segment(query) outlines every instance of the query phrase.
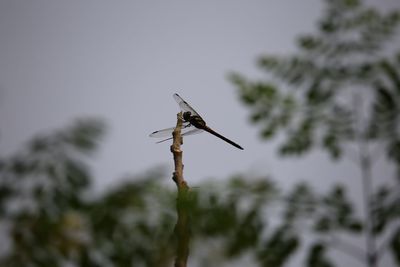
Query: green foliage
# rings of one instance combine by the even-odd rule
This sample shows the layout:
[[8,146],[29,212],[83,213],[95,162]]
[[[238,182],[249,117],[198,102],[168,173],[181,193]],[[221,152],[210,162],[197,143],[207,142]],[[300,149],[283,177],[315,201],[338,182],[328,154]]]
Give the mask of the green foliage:
[[299,240],[295,233],[288,228],[284,226],[282,226],[275,231],[263,244],[259,251],[257,256],[261,266],[283,266],[291,255],[296,250],[299,245]]
[[400,229],[399,227],[393,236],[391,242],[391,247],[390,247],[394,256],[394,258],[398,265],[400,265]]
[[397,221],[400,216],[400,197],[398,194],[398,188],[395,188],[395,190],[391,190],[388,186],[381,186],[374,195],[372,199],[373,219],[372,221],[374,222],[373,227],[374,234],[378,235],[383,233],[386,229]]
[[[28,144],[27,149],[8,159],[1,159],[0,180],[2,195],[0,204],[2,222],[10,221],[9,236],[12,243],[11,251],[0,259],[2,266],[60,266],[65,261],[71,258],[74,253],[84,247],[87,241],[85,235],[85,222],[79,210],[83,206],[82,195],[90,183],[90,174],[87,167],[80,159],[84,154],[92,151],[104,128],[103,124],[99,120],[89,119],[78,122],[68,129],[46,136],[39,136],[35,138]],[[80,142],[76,141],[78,135]]]
[[[383,185],[375,192],[369,188],[371,169],[376,155],[370,152],[371,144],[382,147],[390,160],[397,169],[397,177],[400,177],[400,51],[396,40],[400,18],[400,10],[394,10],[384,13],[375,8],[366,7],[360,0],[327,0],[322,19],[318,21],[316,33],[299,36],[297,41],[298,51],[290,56],[262,55],[257,62],[259,69],[266,74],[267,79],[253,81],[238,73],[233,73],[228,77],[236,86],[240,98],[250,111],[250,121],[259,127],[261,138],[269,140],[281,133],[283,140],[279,147],[280,154],[284,156],[295,155],[299,156],[317,147],[328,153],[334,159],[342,158],[345,146],[349,152],[349,144],[357,144],[360,159],[359,163],[363,178],[364,203],[368,217],[363,219],[358,217],[343,185],[338,185],[325,195],[318,195],[305,184],[298,185],[285,199],[289,204],[284,212],[284,218],[297,224],[304,220],[310,223],[318,240],[308,249],[307,266],[334,266],[324,255],[333,245],[325,240],[335,235],[354,236],[366,236],[368,244],[364,250],[347,251],[357,258],[367,259],[367,266],[374,266],[379,254],[389,248],[384,244],[380,244],[380,252],[374,251],[372,243],[378,246],[378,240],[384,239],[388,231],[398,228],[400,200],[398,196],[400,179],[390,185]],[[391,250],[394,257],[399,260],[398,231],[391,238]]]
[[339,230],[344,231],[355,233],[360,233],[363,227],[361,219],[355,217],[353,209],[351,202],[347,198],[345,188],[339,185],[334,187],[330,193],[325,197],[322,198],[322,204],[319,208],[320,210],[317,217],[315,225],[315,229],[320,232],[335,231]]
[[[0,221],[9,223],[9,230],[6,234],[11,242],[10,250],[0,256],[0,265],[5,266],[64,266],[70,264],[77,266],[166,266],[172,264],[175,254],[176,195],[176,189],[161,182],[162,173],[156,171],[137,177],[129,177],[126,182],[107,189],[103,194],[90,197],[88,193],[93,179],[85,161],[87,156],[95,149],[104,127],[100,121],[94,120],[79,121],[66,129],[47,135],[42,135],[35,138],[21,151],[8,159],[2,159],[0,166],[1,200],[0,204],[1,212]],[[222,183],[212,182],[201,184],[190,192],[184,203],[180,202],[189,211],[192,257],[201,261],[201,256],[196,254],[197,249],[208,250],[217,258],[206,256],[209,263],[238,258],[251,254],[259,266],[282,266],[295,251],[300,241],[292,226],[293,220],[283,218],[279,224],[269,227],[266,215],[274,211],[268,208],[275,204],[280,191],[265,177],[251,178],[238,175]],[[219,242],[221,250],[217,253],[206,245]]]
[[382,60],[379,65],[382,73],[374,82],[375,92],[375,101],[373,102],[372,117],[368,134],[374,138],[380,138],[386,145],[386,151],[389,158],[394,161],[398,168],[398,177],[400,177],[400,116],[399,118],[400,110],[400,74],[399,69],[400,67],[399,54],[395,60]]
[[307,266],[312,267],[331,267],[335,266],[326,258],[326,246],[321,243],[317,243],[313,245],[309,251],[309,254],[307,258]]
[[[388,60],[396,56],[385,56],[384,45],[394,38],[400,19],[400,13],[396,10],[383,15],[375,9],[364,7],[360,1],[328,0],[323,19],[319,21],[318,31],[314,34],[301,36],[298,41],[299,52],[291,56],[283,56],[263,55],[258,62],[258,66],[269,75],[270,81],[252,81],[237,73],[230,74],[230,79],[237,86],[240,97],[249,108],[251,121],[261,127],[261,136],[266,139],[272,138],[280,131],[285,131],[286,139],[279,148],[282,155],[301,154],[309,150],[314,146],[320,146],[336,159],[342,156],[343,142],[354,141],[361,129],[357,126],[357,105],[350,98],[358,94],[367,95],[376,92],[375,113],[369,117],[369,123],[375,133],[368,138],[379,138],[374,128],[383,128],[387,134],[387,127],[397,129],[398,117],[399,90],[400,78],[398,71],[399,61]],[[397,150],[391,154],[394,158],[399,154]],[[390,88],[385,86],[391,80]],[[385,117],[383,121],[375,118]]]
[[289,205],[285,212],[284,217],[289,221],[295,222],[298,218],[305,217],[312,215],[315,211],[318,200],[315,194],[311,188],[305,183],[301,183],[294,187],[294,189],[286,196],[286,200]]
[[[89,196],[93,177],[85,160],[96,148],[105,127],[101,121],[91,119],[78,121],[70,127],[49,135],[38,136],[28,143],[27,147],[12,157],[0,159],[0,223],[8,226],[3,238],[9,237],[10,249],[0,255],[1,266],[170,266],[175,256],[176,193],[171,181],[162,182],[163,173],[153,172],[137,177],[128,177],[125,183],[109,188],[101,195]],[[286,139],[280,148],[282,155],[301,154],[317,145],[328,151],[334,159],[342,155],[344,143],[355,140],[361,131],[363,140],[385,142],[387,155],[400,166],[399,110],[400,106],[400,53],[386,59],[382,52],[385,43],[392,39],[400,17],[396,11],[383,15],[374,9],[366,8],[358,0],[326,0],[327,6],[323,19],[318,23],[318,34],[301,37],[298,41],[300,52],[292,57],[263,56],[257,64],[276,79],[270,82],[249,81],[239,74],[232,74],[231,79],[238,86],[241,99],[251,109],[250,120],[261,127],[260,135],[269,140],[282,130],[286,130]],[[250,255],[256,266],[284,266],[301,244],[301,222],[307,221],[318,237],[308,251],[306,262],[307,266],[322,267],[334,266],[326,255],[330,246],[323,240],[336,232],[356,236],[366,234],[367,223],[358,218],[344,186],[338,184],[326,194],[318,194],[306,184],[300,184],[287,194],[282,194],[267,177],[253,178],[239,175],[223,182],[202,183],[192,190],[184,203],[180,202],[190,212],[191,256],[193,262],[205,261],[200,251],[204,252],[208,266]],[[398,187],[382,186],[371,198],[373,236],[384,236],[389,228],[395,230],[388,244],[395,259],[400,264],[400,233],[398,222],[400,215]],[[361,130],[356,128],[357,116],[355,103],[348,102],[348,91],[362,90],[372,96],[367,122]]]
[[163,262],[170,259],[173,251],[170,250],[174,247],[169,245],[175,221],[173,213],[173,198],[171,192],[161,188],[161,186],[153,174],[142,177],[136,177],[135,181],[125,183],[109,191],[99,199],[91,203],[87,206],[86,211],[90,225],[92,240],[89,248],[93,255],[95,252],[99,254],[101,260],[94,258],[90,259],[99,266],[103,266],[107,261],[117,266],[130,266],[134,263],[140,266],[164,266]]

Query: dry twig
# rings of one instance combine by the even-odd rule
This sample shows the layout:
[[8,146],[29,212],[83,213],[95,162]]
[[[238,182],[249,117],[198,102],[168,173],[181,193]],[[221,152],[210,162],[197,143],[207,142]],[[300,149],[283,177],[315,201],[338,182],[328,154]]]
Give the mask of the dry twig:
[[173,175],[173,180],[176,184],[178,192],[177,200],[176,204],[177,212],[177,222],[175,226],[175,233],[177,240],[176,246],[176,250],[175,267],[186,267],[189,253],[189,241],[190,237],[189,222],[189,187],[184,179],[183,174],[183,168],[182,155],[183,153],[180,147],[184,143],[181,134],[182,123],[183,123],[182,113],[177,113],[177,124],[173,132],[173,143],[171,147],[171,152],[173,153],[175,169]]

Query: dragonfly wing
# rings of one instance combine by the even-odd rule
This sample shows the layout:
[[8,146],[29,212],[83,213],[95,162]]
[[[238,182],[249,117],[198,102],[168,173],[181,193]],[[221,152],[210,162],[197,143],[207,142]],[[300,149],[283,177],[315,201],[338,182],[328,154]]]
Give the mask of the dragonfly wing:
[[175,93],[173,96],[175,100],[178,104],[183,112],[191,112],[191,115],[196,115],[200,117],[201,117],[190,105],[177,94]]
[[[171,136],[173,131],[174,131],[175,127],[171,127],[171,128],[162,129],[162,130],[155,131],[148,136],[153,137],[158,138]],[[183,134],[188,132],[194,129],[197,129],[189,123],[187,122],[183,124],[181,132]]]
[[169,128],[161,130],[155,131],[148,136],[153,137],[155,137],[156,138],[170,136],[172,133],[175,127],[170,127],[172,128]]
[[[191,127],[188,129],[192,129],[187,131],[183,133],[182,132],[182,136],[186,136],[196,134],[202,133],[204,130],[196,128]],[[160,141],[156,142],[157,143],[161,143],[172,139],[174,137],[169,137],[171,138],[164,139]]]
[[196,128],[194,128],[184,133],[182,133],[182,136],[186,136],[196,134],[202,133],[204,130]]

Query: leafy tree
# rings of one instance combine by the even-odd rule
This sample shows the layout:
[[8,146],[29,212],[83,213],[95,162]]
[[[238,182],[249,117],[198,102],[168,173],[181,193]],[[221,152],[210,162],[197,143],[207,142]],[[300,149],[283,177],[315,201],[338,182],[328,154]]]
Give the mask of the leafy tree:
[[0,260],[2,266],[60,266],[73,258],[75,253],[86,245],[85,222],[79,211],[83,205],[82,196],[90,182],[90,173],[87,165],[83,163],[83,157],[93,151],[104,127],[100,121],[91,119],[79,121],[66,130],[60,131],[48,136],[39,136],[29,142],[26,149],[7,159],[0,159],[0,206],[1,222],[9,225],[8,229],[11,248]]
[[[400,18],[400,12],[394,9],[385,14],[374,8],[364,6],[360,0],[326,0],[326,5],[316,33],[302,36],[297,41],[299,50],[294,55],[284,56],[265,55],[260,57],[258,65],[268,76],[267,80],[252,80],[236,73],[231,74],[230,79],[237,87],[241,100],[249,107],[251,121],[260,127],[261,138],[270,140],[278,133],[284,133],[285,138],[279,149],[282,156],[301,155],[316,146],[329,153],[333,159],[339,159],[356,151],[358,166],[361,170],[363,187],[363,202],[366,212],[363,219],[353,217],[353,205],[347,200],[344,186],[338,186],[326,197],[309,192],[313,203],[307,203],[316,218],[314,230],[326,237],[341,233],[351,233],[365,236],[366,241],[364,249],[356,249],[352,254],[370,266],[376,266],[384,251],[389,249],[399,265],[399,222],[400,136],[399,118],[400,110],[400,51],[395,42]],[[372,188],[372,170],[377,152],[372,151],[377,147],[383,148],[388,159],[398,170],[397,178],[388,184],[382,184],[377,188]],[[318,240],[310,249],[307,264],[311,266],[333,266],[324,256],[325,251],[338,243]],[[392,231],[388,240],[378,244],[388,232]],[[293,216],[299,211],[292,211],[288,215]],[[297,190],[292,197],[300,197]],[[304,187],[297,189],[305,191]],[[308,210],[304,214],[311,214]]]
[[[293,57],[262,57],[259,65],[275,77],[284,90],[268,82],[252,82],[237,74],[232,76],[244,101],[252,110],[252,119],[262,127],[262,135],[269,139],[280,130],[287,130],[287,138],[280,150],[285,155],[305,153],[314,145],[319,145],[337,159],[346,154],[344,148],[349,144],[357,143],[360,149],[359,165],[362,170],[368,218],[358,218],[347,195],[346,186],[338,185],[326,194],[318,194],[305,184],[300,184],[287,195],[282,195],[274,184],[265,177],[256,178],[236,176],[219,183],[204,182],[193,188],[189,204],[191,235],[190,260],[202,266],[221,266],[249,256],[252,266],[284,266],[302,243],[298,229],[300,223],[308,221],[318,238],[310,247],[306,260],[307,266],[335,266],[327,252],[334,246],[343,248],[344,244],[332,237],[339,232],[368,236],[365,251],[352,247],[344,247],[346,251],[374,266],[383,252],[389,247],[396,260],[400,262],[399,193],[399,181],[395,180],[392,185],[384,184],[374,190],[370,186],[372,162],[370,145],[382,145],[391,161],[398,167],[400,160],[398,126],[400,53],[391,56],[383,47],[394,35],[400,16],[395,12],[384,15],[373,9],[364,8],[358,1],[330,0],[317,35],[302,37],[299,42],[301,52]],[[1,234],[9,240],[9,249],[0,254],[0,265],[8,266],[171,266],[174,256],[174,226],[176,222],[175,197],[172,181],[162,182],[163,173],[153,172],[137,177],[127,177],[126,182],[107,189],[102,195],[90,195],[93,178],[86,160],[95,149],[105,127],[99,120],[82,120],[63,130],[37,137],[14,156],[0,159],[0,223],[7,229]],[[380,236],[390,236],[381,246],[376,246]]]
[[[7,226],[2,237],[9,240],[9,249],[0,254],[0,265],[6,266],[171,266],[174,258],[174,226],[176,222],[175,200],[176,194],[171,181],[161,182],[162,172],[154,171],[138,177],[127,177],[126,182],[118,184],[99,195],[93,195],[90,191],[93,179],[86,160],[95,150],[105,126],[98,120],[88,119],[79,121],[69,127],[51,134],[36,137],[14,156],[0,159],[0,223]],[[264,177],[256,178],[235,176],[222,183],[205,182],[192,189],[191,198],[189,202],[191,238],[191,261],[208,266],[220,266],[248,255],[257,266],[283,266],[297,248],[300,241],[292,226],[293,220],[288,217],[280,221],[280,215],[274,208],[279,192],[274,184]],[[273,225],[268,221],[271,216],[277,221]]]

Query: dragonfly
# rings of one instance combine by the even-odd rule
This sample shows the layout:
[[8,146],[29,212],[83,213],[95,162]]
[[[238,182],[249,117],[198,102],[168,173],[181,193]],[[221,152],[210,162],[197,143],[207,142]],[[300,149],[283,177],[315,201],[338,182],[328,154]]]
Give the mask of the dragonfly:
[[[205,131],[217,137],[234,146],[239,149],[244,150],[241,146],[229,139],[223,136],[212,129],[206,125],[206,123],[200,115],[184,100],[176,93],[173,96],[175,100],[178,104],[182,112],[183,122],[182,128],[181,132],[182,136],[186,136],[200,133]],[[148,136],[153,137],[160,138],[164,137],[171,136],[173,131],[174,131],[175,127],[171,127],[166,129],[155,131]],[[172,137],[169,138],[156,142],[159,143],[172,139]]]

